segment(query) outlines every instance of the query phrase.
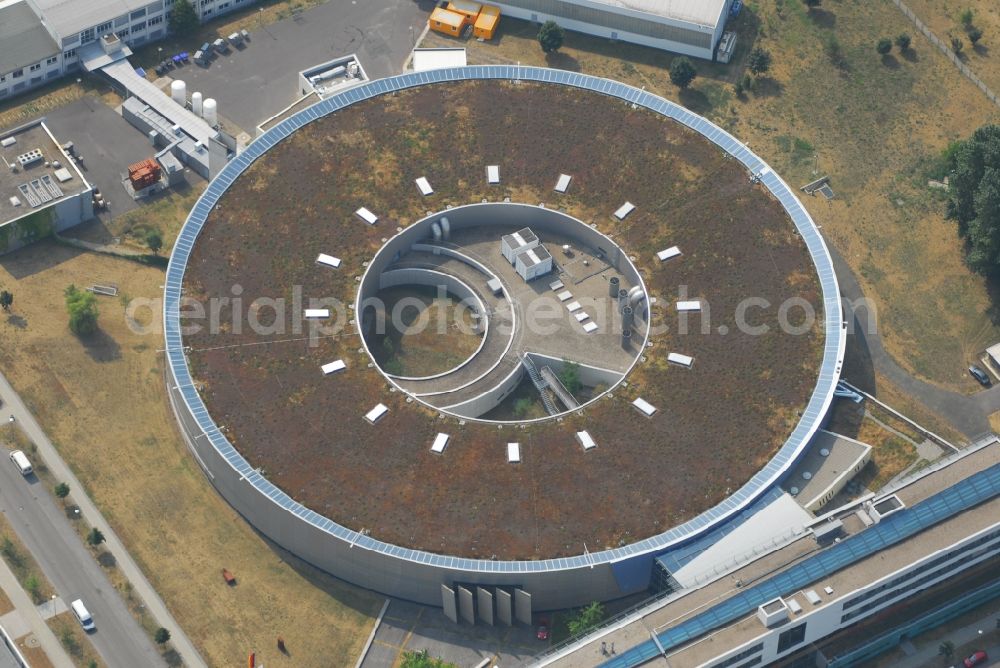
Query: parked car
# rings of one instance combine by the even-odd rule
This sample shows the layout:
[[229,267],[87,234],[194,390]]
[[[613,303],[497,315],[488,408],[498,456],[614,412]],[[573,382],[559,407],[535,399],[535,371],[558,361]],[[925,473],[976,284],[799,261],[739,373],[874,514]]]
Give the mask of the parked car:
[[540,622],[536,632],[536,638],[539,640],[545,641],[549,639],[550,635],[550,629],[548,620],[542,619]]
[[91,615],[80,598],[71,602],[70,608],[75,616],[76,616],[84,631],[89,632],[94,631],[96,627]]
[[966,668],[970,668],[985,663],[988,659],[987,653],[981,650],[974,653],[964,660],[963,664]]
[[982,385],[986,387],[990,387],[991,383],[990,379],[986,372],[976,365],[971,365],[968,370],[971,376]]
[[229,46],[227,41],[221,38],[217,38],[212,44],[215,49],[218,53],[227,53],[230,51]]

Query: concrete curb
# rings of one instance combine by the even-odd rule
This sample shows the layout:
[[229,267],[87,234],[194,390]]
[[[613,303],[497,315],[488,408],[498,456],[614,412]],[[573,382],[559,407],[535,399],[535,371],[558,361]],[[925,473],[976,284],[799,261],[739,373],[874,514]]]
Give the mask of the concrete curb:
[[377,617],[372,630],[365,644],[355,665],[355,668],[361,668],[362,665],[373,642],[385,613],[389,606],[391,601],[387,597]]

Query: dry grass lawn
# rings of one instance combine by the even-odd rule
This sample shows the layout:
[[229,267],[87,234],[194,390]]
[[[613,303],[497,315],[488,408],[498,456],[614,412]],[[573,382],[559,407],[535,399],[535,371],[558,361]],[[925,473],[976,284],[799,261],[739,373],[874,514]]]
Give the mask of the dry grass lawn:
[[[0,367],[23,396],[71,466],[210,665],[242,665],[251,650],[268,665],[276,660],[275,637],[283,635],[295,666],[327,666],[353,663],[382,599],[321,574],[260,538],[212,489],[179,437],[164,394],[160,331],[143,336],[131,332],[124,321],[125,304],[129,298],[158,298],[163,272],[132,262],[78,251],[48,242],[0,258],[0,285],[16,294],[14,313],[0,319]],[[101,298],[101,333],[86,346],[68,332],[61,291],[69,284],[113,278],[124,292],[121,299]],[[240,580],[236,588],[227,588],[219,574],[225,566]],[[142,323],[160,320],[156,309],[138,314]]]
[[[995,92],[1000,92],[1000,11],[1000,7],[995,0],[964,0],[958,3],[951,0],[904,0],[908,7],[941,39],[948,43],[953,35],[963,40],[962,56],[965,63]],[[974,49],[968,38],[960,19],[961,13],[967,9],[973,10],[973,25],[983,30],[983,36]],[[909,34],[916,35],[915,29]]]
[[916,448],[912,443],[884,428],[867,416],[861,423],[857,439],[872,446],[872,457],[870,462],[858,476],[858,482],[869,489],[878,490],[918,459]]
[[105,668],[106,664],[94,649],[71,611],[67,611],[48,619],[47,623],[66,651],[75,665],[80,668],[91,667]]
[[[671,85],[666,71],[671,55],[570,32],[559,55],[546,58],[534,38],[537,26],[504,17],[500,37],[491,43],[465,42],[471,64],[496,62],[554,66],[622,80],[677,101],[723,125],[768,160],[792,186],[829,174],[837,199],[802,198],[827,238],[858,274],[867,295],[876,301],[881,335],[887,348],[906,369],[939,385],[971,393],[977,389],[964,368],[977,351],[1000,339],[1000,329],[989,318],[992,304],[985,281],[966,270],[954,223],[945,219],[943,202],[926,188],[928,163],[952,141],[967,136],[983,124],[1000,121],[1000,111],[917,31],[892,3],[831,0],[809,13],[798,0],[757,0],[749,2],[738,22],[741,48],[730,67],[695,61],[700,75],[686,92]],[[739,61],[753,40],[773,54],[773,70],[740,100],[731,85],[743,75]],[[906,58],[896,53],[883,60],[873,49],[879,37],[903,32],[913,35],[913,48]],[[987,0],[972,0],[989,45],[996,8]],[[835,38],[846,63],[841,70],[832,64],[823,44]],[[421,46],[455,45],[456,40],[432,33]],[[942,7],[954,5],[943,0],[923,0]]]

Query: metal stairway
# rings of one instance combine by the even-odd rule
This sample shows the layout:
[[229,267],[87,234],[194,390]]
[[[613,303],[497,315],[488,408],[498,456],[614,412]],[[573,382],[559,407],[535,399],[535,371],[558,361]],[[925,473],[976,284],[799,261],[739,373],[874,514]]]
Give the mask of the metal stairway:
[[541,396],[544,405],[549,415],[555,415],[560,412],[549,395],[545,390],[548,388],[548,384],[541,376],[537,368],[526,354],[522,356],[521,361],[528,373],[530,378]]

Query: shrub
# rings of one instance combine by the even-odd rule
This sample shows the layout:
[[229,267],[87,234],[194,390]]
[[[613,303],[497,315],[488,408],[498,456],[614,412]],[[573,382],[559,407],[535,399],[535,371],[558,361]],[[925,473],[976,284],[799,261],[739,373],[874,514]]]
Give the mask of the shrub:
[[145,241],[150,250],[155,254],[158,254],[163,245],[162,237],[158,231],[150,230],[145,237]]
[[102,532],[97,528],[93,526],[87,536],[87,543],[92,546],[96,546],[99,545],[105,541],[105,538]]
[[975,46],[982,37],[983,33],[981,29],[975,26],[971,26],[967,31],[967,36],[971,44]]
[[883,55],[887,55],[891,52],[892,48],[892,41],[888,38],[882,37],[884,38],[879,39],[876,45],[876,50],[879,54]]
[[973,24],[974,14],[973,10],[971,8],[967,8],[961,12],[960,17],[960,21],[962,25],[968,28]]
[[154,635],[154,640],[157,644],[162,645],[169,641],[171,637],[170,631],[163,627],[156,628]]
[[907,33],[902,33],[896,37],[895,42],[900,51],[906,51],[910,48],[911,42],[911,38]]
[[755,47],[748,57],[748,67],[753,74],[758,76],[767,72],[771,65],[771,53],[760,47]]
[[61,499],[65,499],[68,495],[70,491],[70,488],[68,484],[64,482],[61,482],[54,487],[54,492],[57,497]]
[[956,54],[960,54],[962,51],[964,46],[962,40],[957,37],[952,36],[950,41],[952,50]]
[[686,57],[682,56],[673,59],[669,69],[669,76],[672,83],[682,89],[686,89],[697,75],[697,71],[691,61]]

